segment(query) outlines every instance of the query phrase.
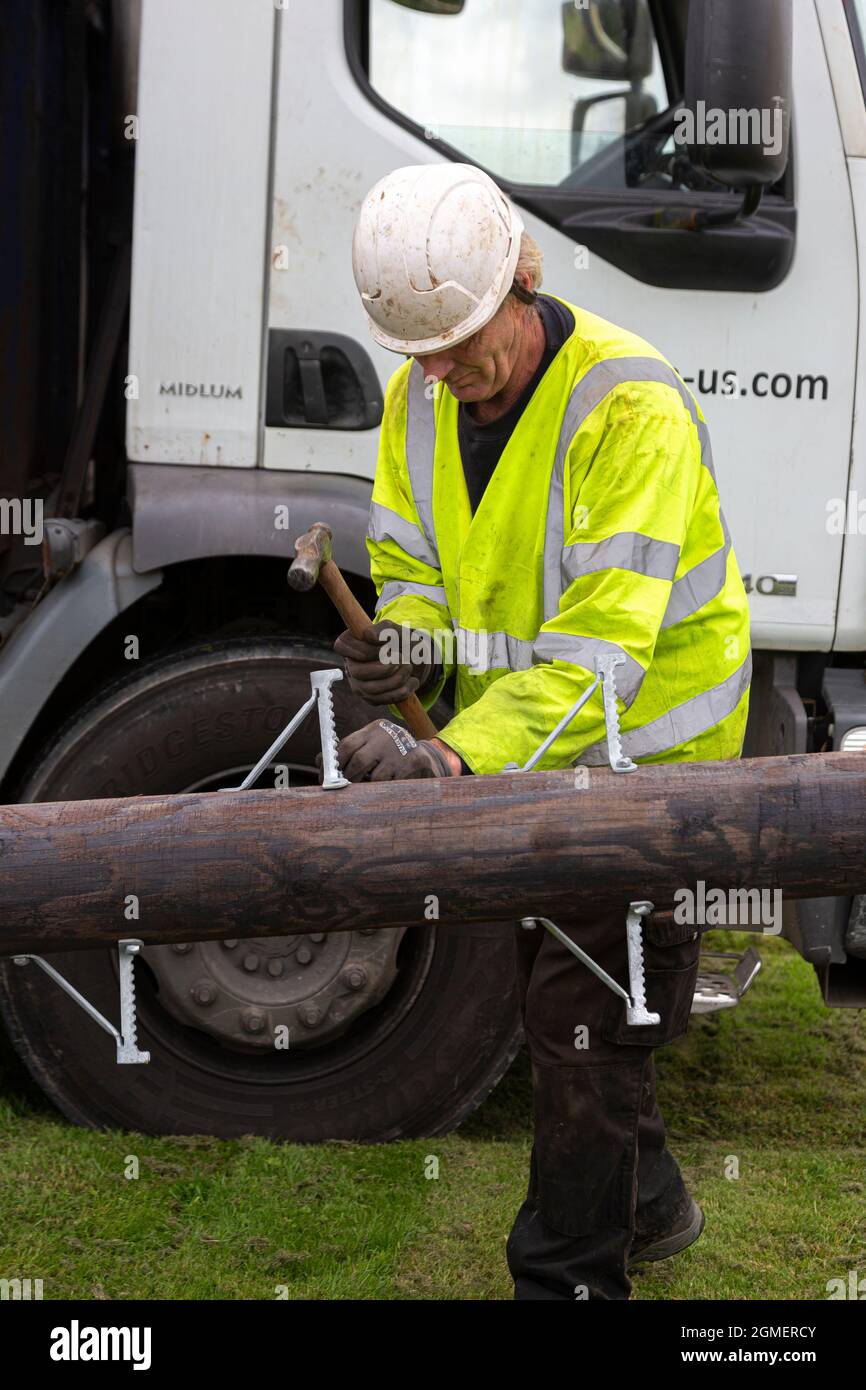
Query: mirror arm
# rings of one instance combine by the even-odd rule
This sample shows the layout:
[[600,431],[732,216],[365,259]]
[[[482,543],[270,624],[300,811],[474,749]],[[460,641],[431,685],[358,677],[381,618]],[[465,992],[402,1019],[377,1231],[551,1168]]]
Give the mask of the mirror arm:
[[712,211],[695,208],[688,210],[657,209],[652,216],[653,225],[671,230],[701,231],[709,228],[732,224],[754,215],[761,201],[763,190],[762,186],[756,185],[746,191],[742,205],[734,210]]

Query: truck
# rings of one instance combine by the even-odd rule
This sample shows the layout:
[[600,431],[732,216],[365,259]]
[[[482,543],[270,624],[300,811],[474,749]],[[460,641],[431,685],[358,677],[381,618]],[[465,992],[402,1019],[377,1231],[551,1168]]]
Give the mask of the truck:
[[[335,560],[366,611],[375,605],[365,541],[385,385],[398,360],[371,342],[351,274],[351,234],[361,199],[376,180],[400,165],[449,160],[479,165],[512,197],[545,256],[544,287],[650,339],[679,370],[708,419],[722,500],[751,602],[754,671],[746,756],[866,748],[866,377],[863,240],[866,235],[866,0],[796,0],[767,0],[273,0],[8,0],[0,16],[3,362],[0,384],[0,774],[4,804],[211,790],[238,784],[308,694],[312,671],[339,665],[331,644],[343,625],[321,592],[299,595],[285,584],[295,538],[318,520],[332,528]],[[162,1133],[258,1134],[304,1142],[443,1134],[469,1116],[507,1071],[521,1043],[511,937],[496,923],[421,930],[317,933],[146,947],[137,965],[138,1028],[152,1050],[150,1066],[119,1069],[94,1024],[41,972],[0,964],[0,1014],[7,1044],[72,1122]],[[866,898],[835,897],[786,906],[783,933],[815,970],[827,1006],[866,1006]],[[56,954],[51,961],[105,1015],[116,1009],[117,961],[109,950]],[[308,720],[259,785],[314,784],[317,728]],[[684,127],[719,115],[770,118],[744,147]],[[375,715],[343,682],[333,687],[338,730],[347,733]],[[746,980],[726,987],[708,965],[695,1009],[733,1004]],[[431,712],[439,728],[449,719],[448,688]],[[80,895],[88,893],[87,842],[81,844]]]

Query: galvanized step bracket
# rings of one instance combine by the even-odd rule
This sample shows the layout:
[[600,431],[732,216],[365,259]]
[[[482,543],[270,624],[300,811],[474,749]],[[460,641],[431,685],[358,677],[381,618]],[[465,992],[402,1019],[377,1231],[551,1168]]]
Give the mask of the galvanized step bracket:
[[141,1064],[150,1062],[150,1053],[137,1048],[137,1026],[135,998],[134,961],[142,946],[141,940],[128,939],[118,942],[118,960],[120,1003],[120,1031],[107,1019],[68,981],[48,962],[36,955],[13,956],[13,963],[23,966],[30,962],[35,963],[47,974],[101,1027],[115,1038],[118,1064]]
[[[331,687],[336,681],[343,679],[343,671],[337,668],[311,672],[311,695],[289,722],[236,790],[246,790],[253,786],[261,774],[270,764],[315,705],[318,709],[324,776],[322,786],[324,790],[334,789],[349,785],[348,780],[341,775],[337,756],[337,743]],[[221,790],[234,790],[234,788],[225,788]]]
[[628,1025],[647,1026],[660,1023],[661,1015],[647,1010],[646,1005],[644,963],[641,924],[642,918],[652,912],[653,904],[644,900],[629,904],[626,920],[626,928],[630,990],[628,992],[548,918],[523,918],[521,925],[527,929],[533,929],[539,923],[586,966],[614,993],[624,1000],[626,1007],[626,1016]]
[[611,653],[595,658],[596,678],[534,752],[522,768],[515,762],[504,764],[503,771],[531,771],[597,690],[601,687],[607,739],[608,760],[612,771],[616,773],[625,773],[637,771],[637,764],[623,752],[621,740],[615,676],[615,669],[627,662],[623,654]]

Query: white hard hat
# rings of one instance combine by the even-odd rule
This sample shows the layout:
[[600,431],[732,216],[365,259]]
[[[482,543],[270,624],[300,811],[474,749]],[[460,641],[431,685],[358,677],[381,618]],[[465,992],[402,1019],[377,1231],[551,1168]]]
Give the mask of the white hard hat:
[[353,240],[353,271],[374,339],[385,348],[410,355],[434,352],[467,339],[492,318],[512,287],[524,227],[519,213],[488,175],[472,165],[447,163],[410,166],[393,171],[374,186],[362,204]]

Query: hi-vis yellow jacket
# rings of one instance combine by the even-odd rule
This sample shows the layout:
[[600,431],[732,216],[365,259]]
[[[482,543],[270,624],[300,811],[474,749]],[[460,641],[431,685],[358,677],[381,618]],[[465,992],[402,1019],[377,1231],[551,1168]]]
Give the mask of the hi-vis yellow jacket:
[[[399,368],[388,385],[367,544],[379,599],[375,615],[436,635],[444,651],[444,680],[456,668],[456,714],[440,734],[476,774],[497,773],[510,760],[522,765],[594,679],[596,654],[622,653],[627,660],[616,669],[624,752],[638,761],[659,762],[738,758],[745,730],[751,670],[748,603],[719,500],[707,427],[694,398],[668,362],[647,342],[568,303],[576,327],[541,378],[472,517],[456,437],[458,403],[442,385],[425,389],[422,366],[410,359]],[[607,757],[602,698],[598,689],[537,766],[602,765]],[[441,692],[441,683],[422,698],[428,708]]]

